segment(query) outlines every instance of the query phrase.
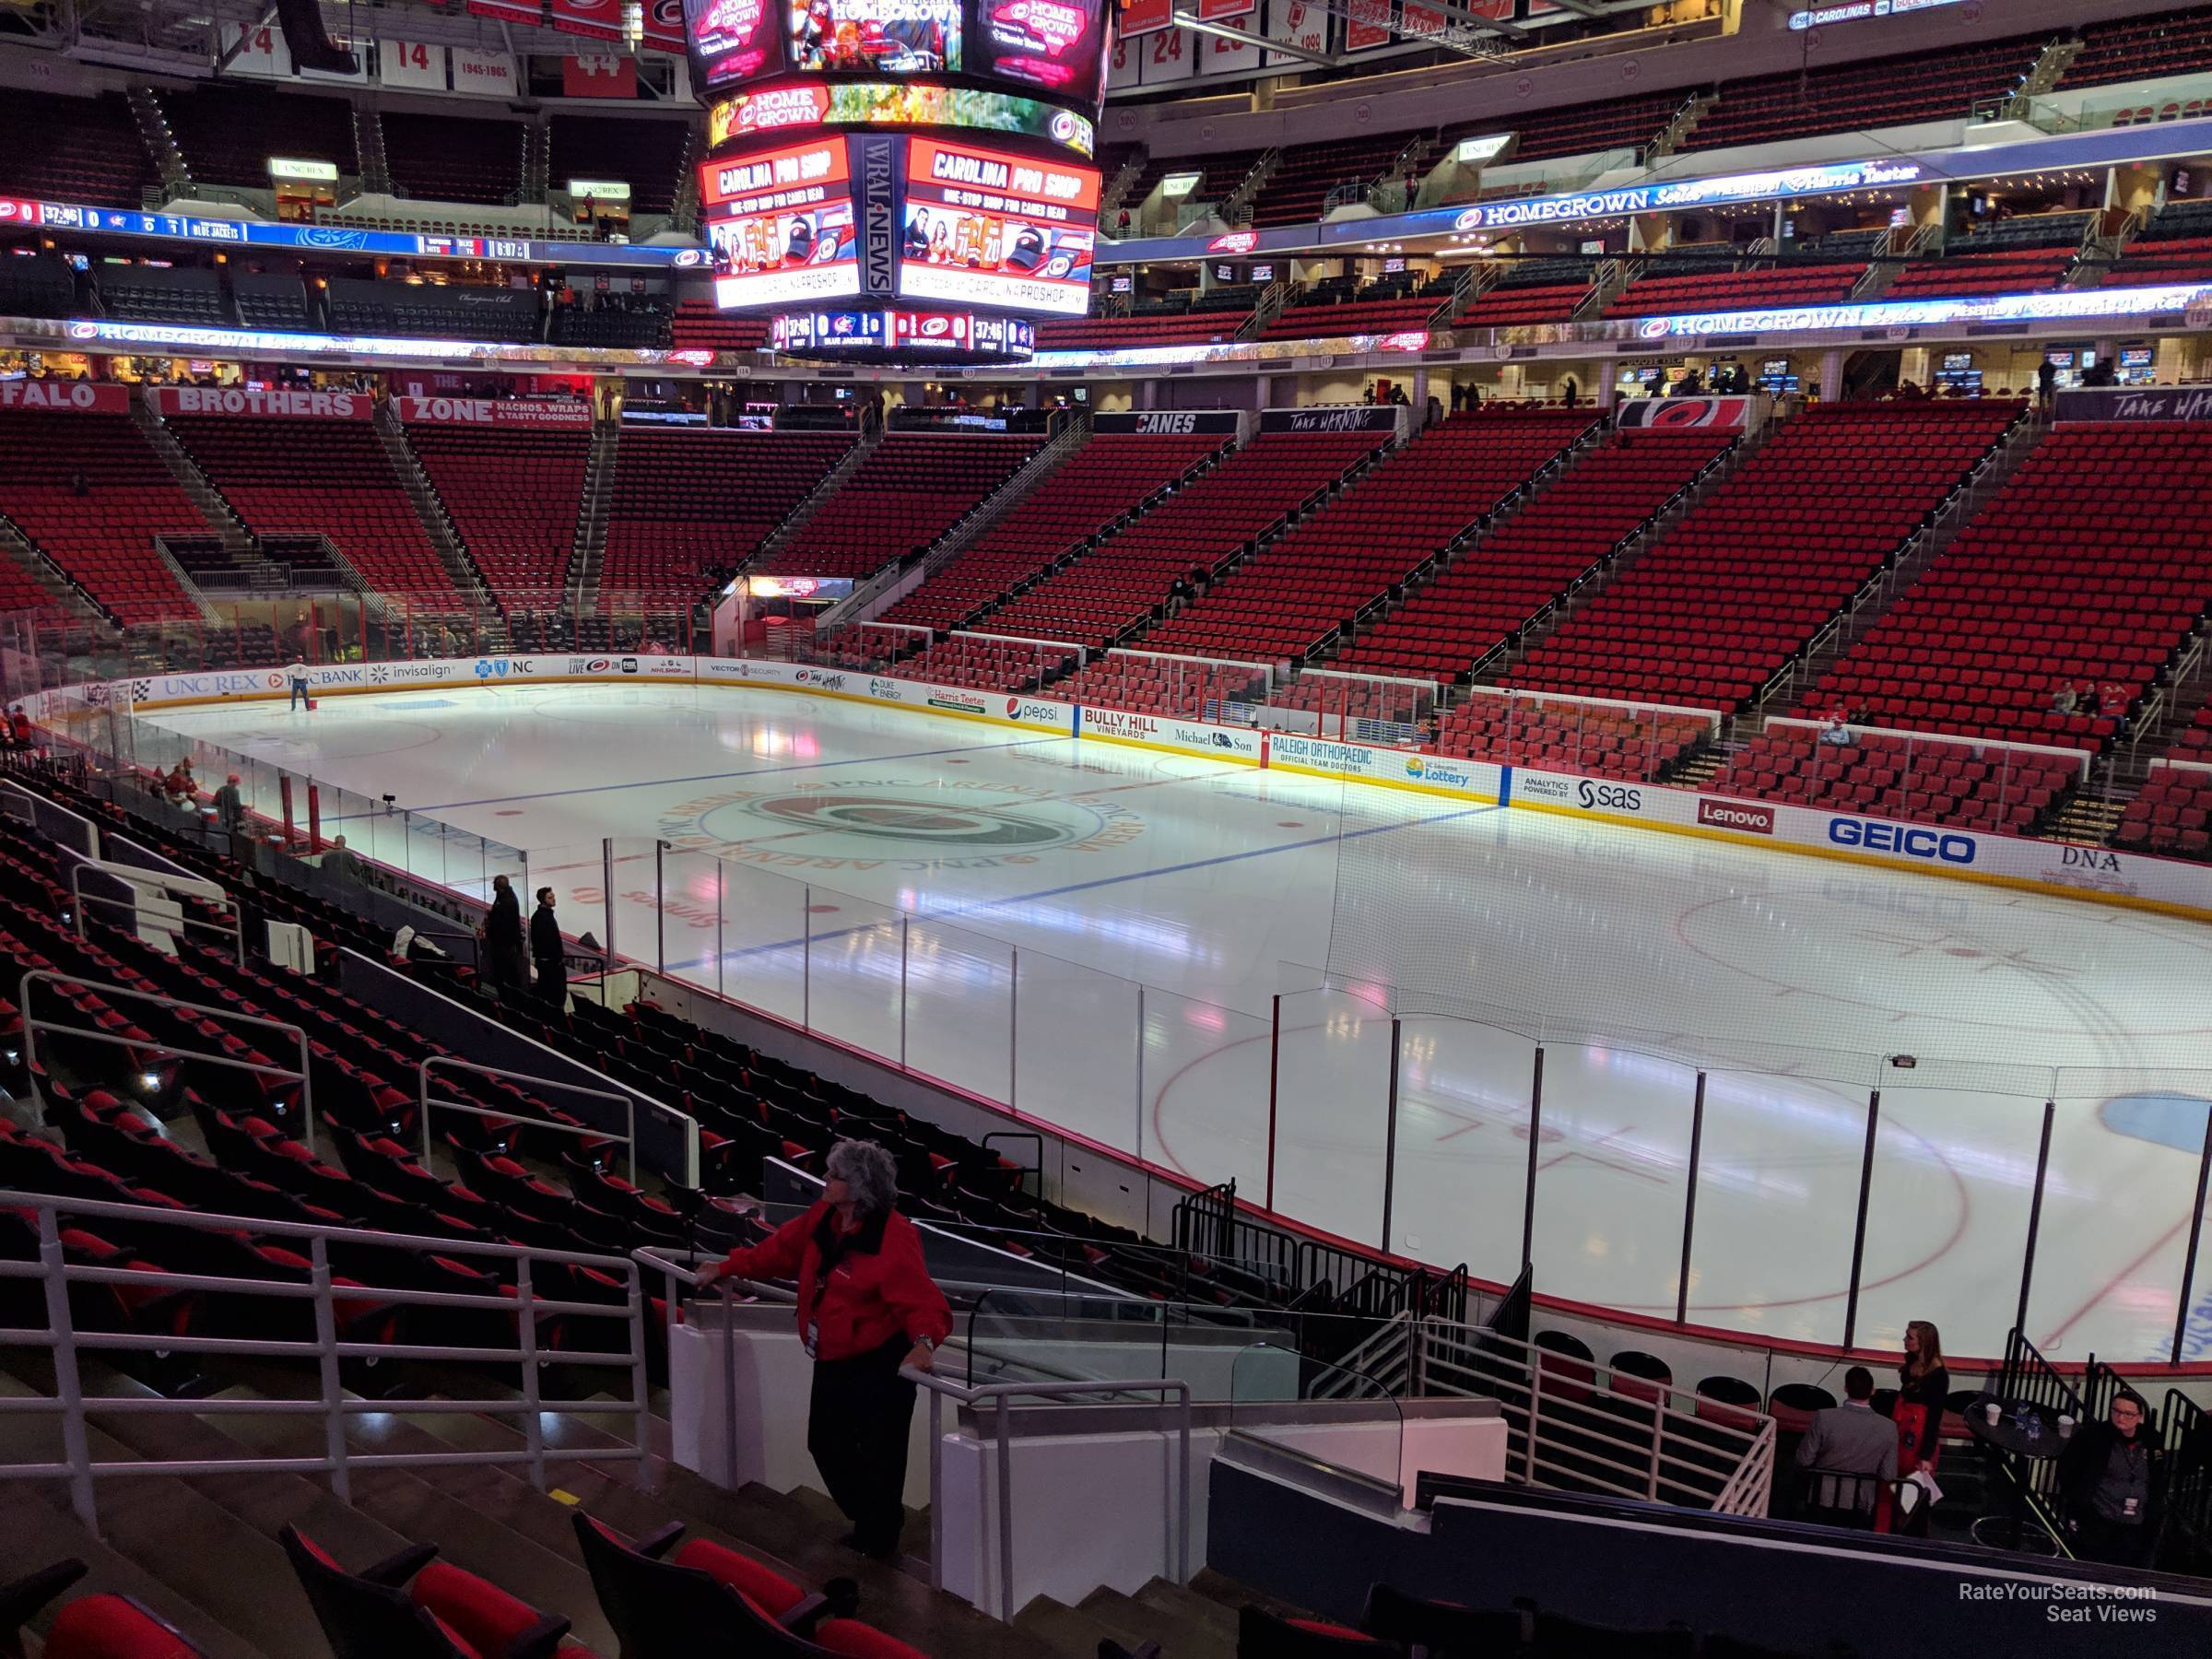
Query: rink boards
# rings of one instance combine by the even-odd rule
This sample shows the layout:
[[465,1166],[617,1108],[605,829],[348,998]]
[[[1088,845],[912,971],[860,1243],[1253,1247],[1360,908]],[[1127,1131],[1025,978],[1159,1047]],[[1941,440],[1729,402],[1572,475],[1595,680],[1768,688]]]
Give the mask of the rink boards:
[[[345,665],[308,668],[312,695],[323,697],[437,688],[574,683],[712,684],[785,689],[998,724],[1049,735],[1097,740],[1478,802],[2102,901],[2212,921],[2212,868],[2152,855],[1900,822],[1776,802],[1737,799],[1636,782],[1595,778],[1065,702],[1010,693],[911,681],[879,674],[761,660],[620,653],[575,653]],[[286,673],[279,667],[151,676],[47,693],[34,700],[47,717],[104,701],[118,709],[159,709],[288,697]]]

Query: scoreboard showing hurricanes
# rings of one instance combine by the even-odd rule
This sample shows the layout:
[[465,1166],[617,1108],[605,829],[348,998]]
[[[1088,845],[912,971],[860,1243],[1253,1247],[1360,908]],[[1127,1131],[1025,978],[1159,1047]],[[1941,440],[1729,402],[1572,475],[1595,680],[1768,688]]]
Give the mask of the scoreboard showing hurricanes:
[[772,315],[775,347],[791,355],[896,362],[1019,361],[1033,339],[1027,317],[1081,315],[1088,309],[1101,187],[1094,156],[1102,77],[1107,0],[684,0],[694,80],[709,104],[706,159],[700,165],[700,203],[718,306]]

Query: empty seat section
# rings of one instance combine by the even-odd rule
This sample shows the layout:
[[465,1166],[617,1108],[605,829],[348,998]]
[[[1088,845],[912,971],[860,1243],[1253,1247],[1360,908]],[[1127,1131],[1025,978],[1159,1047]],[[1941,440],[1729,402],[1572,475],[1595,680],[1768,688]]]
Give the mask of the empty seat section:
[[2207,734],[2206,711],[2201,709],[2194,724],[2183,735],[2184,740],[2197,739],[2192,746],[2176,745],[2175,759],[2194,762],[2188,765],[2154,765],[2136,797],[2128,803],[2113,840],[2122,848],[2197,859],[2212,858],[2212,770],[2204,769],[2212,757],[2202,741]]
[[1507,160],[1514,162],[1561,158],[1618,148],[1643,149],[1665,129],[1689,96],[1688,89],[1675,89],[1618,98],[1535,112],[1505,114],[1453,124],[1442,129],[1431,156],[1443,157],[1463,138],[1515,131],[1518,141]]
[[1497,279],[1477,296],[1454,320],[1454,327],[1492,327],[1569,320],[1589,296],[1597,273],[1595,264],[1588,258],[1541,257],[1509,261]]
[[519,195],[523,184],[525,129],[517,122],[386,111],[380,117],[388,171],[399,192],[422,200],[500,205]]
[[61,318],[74,314],[78,309],[73,270],[58,256],[45,253],[16,254],[12,251],[0,257],[0,314],[21,316]]
[[1039,350],[1064,350],[1173,345],[1217,344],[1234,339],[1249,313],[1250,305],[1235,311],[1221,309],[1194,311],[1181,307],[1159,307],[1124,315],[1039,321],[1036,327]]
[[[2099,747],[2151,685],[2212,602],[2212,577],[2195,512],[2212,487],[2212,421],[2060,427],[2042,441],[1932,567],[1822,679],[1814,699],[1821,712],[1841,704],[1865,724],[2085,747]],[[2055,704],[2064,687],[2076,688],[2079,708],[2063,712]]]
[[1264,338],[1296,338],[1350,334],[1384,334],[1426,328],[1439,311],[1449,303],[1449,293],[1412,294],[1382,299],[1355,299],[1335,303],[1303,303],[1288,307],[1269,323],[1262,334]]
[[17,409],[0,412],[0,512],[99,603],[126,625],[171,617],[197,618],[199,609],[159,558],[153,542],[156,535],[207,536],[208,524],[126,414],[61,414]]
[[1723,82],[1717,104],[1702,112],[1678,149],[1700,150],[1885,126],[1966,118],[1978,103],[2015,92],[2037,60],[2050,37],[2037,34],[1984,43]]
[[1047,679],[1063,676],[1077,667],[1077,653],[1074,647],[1040,646],[1024,641],[965,635],[938,641],[898,664],[900,677],[934,683],[1006,691],[1027,691],[1038,689]]
[[1594,413],[1511,409],[1454,416],[1384,460],[1318,512],[1146,636],[1146,649],[1235,658],[1300,659],[1329,642],[1336,632],[1521,488],[1589,429],[1597,418]]
[[231,283],[241,324],[246,328],[288,331],[308,331],[313,324],[302,278],[288,273],[256,273],[233,268]]
[[1096,706],[1195,719],[1216,718],[1224,703],[1260,704],[1269,700],[1266,669],[1230,663],[1149,655],[1142,652],[1115,652],[1095,658],[1077,674],[1056,682],[1045,689],[1046,697]]
[[9,194],[98,206],[141,207],[145,192],[160,186],[160,175],[140,135],[124,93],[112,90],[88,99],[10,88],[0,100],[0,186]]
[[1955,403],[1873,403],[1818,406],[1789,419],[1717,489],[1528,653],[1505,679],[1512,686],[1729,710],[1745,702],[1924,524],[2023,411],[2017,402],[1983,400]]
[[1271,173],[1252,199],[1252,222],[1262,227],[1318,222],[1334,204],[1364,203],[1368,187],[1391,171],[1408,136],[1400,132],[1364,138],[1293,146],[1285,149]]
[[2039,291],[2058,287],[2074,259],[2073,247],[2023,248],[1974,252],[1969,238],[1966,251],[1903,265],[1882,296],[1886,300],[1927,296],[1959,297]]
[[121,265],[100,266],[96,280],[106,314],[116,320],[172,323],[192,326],[226,326],[234,322],[218,274],[212,269]]
[[194,182],[259,189],[269,188],[268,160],[274,157],[327,162],[347,174],[359,173],[351,106],[343,95],[323,96],[256,88],[219,87],[159,90],[156,96]]
[[990,615],[994,631],[1092,645],[1107,643],[1147,618],[1165,602],[1176,579],[1196,571],[1210,575],[1294,512],[1313,502],[1365,461],[1387,434],[1376,432],[1263,435],[1155,510]]
[[1735,269],[1726,263],[1656,258],[1619,294],[1605,305],[1605,316],[1630,317],[1690,312],[1836,304],[1847,300],[1866,267],[1863,263],[1788,262]]
[[768,321],[763,318],[725,314],[707,301],[679,300],[674,315],[670,335],[672,347],[677,350],[734,352],[765,348],[768,337]]
[[870,575],[887,564],[926,547],[996,489],[1034,454],[1039,441],[1032,437],[954,435],[918,432],[888,434],[814,512],[791,541],[757,568],[764,571],[832,577]]
[[589,429],[533,431],[425,423],[407,428],[408,441],[461,538],[469,559],[502,606],[556,605],[563,583],[575,535],[591,435]]
[[570,179],[616,180],[629,183],[631,214],[666,214],[672,211],[690,129],[688,121],[556,114],[548,119],[549,176],[559,189]]
[[451,576],[423,528],[370,421],[178,416],[165,423],[252,531],[260,535],[324,535],[372,588],[385,594],[449,606],[459,599]]
[[1045,571],[1093,538],[1110,532],[1122,518],[1175,482],[1226,441],[1218,437],[1097,435],[1048,480],[920,586],[884,614],[883,620],[940,629],[956,626]]
[[2212,281],[2212,201],[2195,200],[2170,204],[2126,245],[2119,260],[2103,265],[2100,273],[2102,286],[2184,285]]
[[620,594],[687,603],[698,597],[712,578],[724,577],[756,554],[761,543],[845,456],[853,440],[841,433],[657,430],[626,428],[619,441],[601,578],[602,594]]
[[334,277],[327,280],[325,297],[332,331],[346,335],[531,344],[540,337],[544,321],[536,291],[454,283],[435,284]]
[[1712,734],[1712,719],[1683,712],[1616,708],[1605,704],[1477,696],[1444,714],[1430,750],[1446,755],[1607,778],[1656,781],[1687,753],[1701,746]]
[[1579,458],[1559,479],[1474,545],[1389,616],[1364,628],[1332,666],[1394,677],[1450,680],[1464,675],[1476,660],[1491,653],[1652,521],[1724,453],[1733,439],[1727,432],[1691,430],[1681,432],[1627,432]]
[[1886,732],[1853,730],[1848,742],[1824,741],[1819,727],[1771,725],[1733,753],[1726,765],[1702,786],[1709,793],[1780,801],[1862,814],[2005,833],[2028,834],[2081,771],[2079,759],[1963,740],[1915,738]]
[[2212,11],[2198,7],[2157,15],[2089,24],[2080,29],[2080,47],[2061,76],[2057,87],[2066,89],[2212,70]]

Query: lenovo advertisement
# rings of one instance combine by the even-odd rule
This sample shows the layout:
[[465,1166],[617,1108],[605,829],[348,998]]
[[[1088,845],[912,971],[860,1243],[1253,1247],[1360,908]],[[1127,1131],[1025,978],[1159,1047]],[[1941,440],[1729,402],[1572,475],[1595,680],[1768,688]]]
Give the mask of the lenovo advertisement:
[[909,143],[899,288],[904,298],[1080,316],[1088,308],[1100,188],[1099,171],[917,136]]

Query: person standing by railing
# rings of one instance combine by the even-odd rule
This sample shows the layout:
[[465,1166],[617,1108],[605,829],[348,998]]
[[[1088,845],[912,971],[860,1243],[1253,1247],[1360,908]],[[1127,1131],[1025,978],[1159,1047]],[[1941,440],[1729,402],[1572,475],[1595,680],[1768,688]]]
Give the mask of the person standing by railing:
[[799,1335],[814,1363],[807,1444],[830,1495],[855,1528],[844,1541],[859,1552],[884,1559],[895,1556],[903,1519],[903,1492],[915,1388],[901,1369],[932,1370],[935,1349],[952,1331],[947,1299],[927,1274],[917,1228],[896,1210],[896,1164],[884,1147],[846,1139],[829,1152],[823,1198],[758,1246],[738,1249],[698,1275],[702,1288],[727,1277],[796,1278]]

